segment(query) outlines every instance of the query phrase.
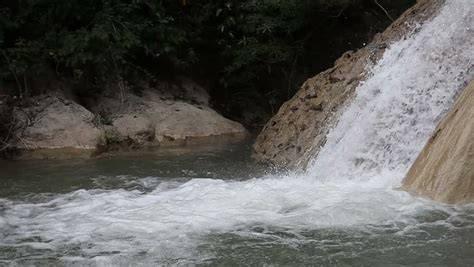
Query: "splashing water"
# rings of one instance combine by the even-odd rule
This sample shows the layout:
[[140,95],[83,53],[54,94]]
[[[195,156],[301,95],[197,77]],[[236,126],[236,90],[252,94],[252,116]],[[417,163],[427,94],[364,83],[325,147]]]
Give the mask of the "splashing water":
[[392,172],[389,176],[400,179],[421,149],[440,117],[452,103],[453,99],[472,77],[474,57],[474,2],[465,0],[448,2],[438,16],[421,28],[417,34],[393,44],[385,53],[377,65],[370,70],[370,78],[361,84],[356,92],[356,97],[339,119],[337,125],[327,136],[327,142],[318,156],[310,161],[308,174],[323,179],[362,179],[377,175],[382,171]]
[[393,189],[398,184],[440,118],[458,92],[472,76],[474,55],[473,22],[474,1],[447,1],[438,15],[405,39],[391,45],[382,58],[370,71],[369,77],[357,90],[357,94],[328,136],[327,143],[304,174],[285,177],[268,176],[244,181],[227,181],[212,179],[194,179],[178,185],[174,182],[161,182],[150,191],[128,190],[79,190],[71,193],[56,195],[52,200],[38,203],[22,203],[0,198],[0,247],[28,247],[35,251],[54,251],[61,262],[76,263],[99,263],[136,262],[146,258],[145,263],[180,263],[205,261],[210,255],[203,255],[197,249],[208,235],[230,233],[242,236],[271,236],[279,242],[291,242],[294,238],[279,237],[271,231],[291,233],[296,239],[305,239],[305,231],[335,227],[348,227],[376,225],[383,227],[401,225],[400,234],[421,222],[417,215],[429,212],[442,212],[447,222],[461,212],[458,207],[440,205]]

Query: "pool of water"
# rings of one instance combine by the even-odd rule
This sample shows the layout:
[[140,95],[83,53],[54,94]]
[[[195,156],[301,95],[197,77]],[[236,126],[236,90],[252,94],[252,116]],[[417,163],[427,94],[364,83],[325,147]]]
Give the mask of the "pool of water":
[[249,143],[162,149],[155,151],[85,160],[11,161],[0,161],[0,265],[153,265],[160,264],[233,265],[371,265],[474,266],[474,205],[457,206],[442,205],[395,190],[391,186],[369,181],[316,181],[311,177],[294,174],[277,174],[254,163],[249,156]]
[[152,188],[161,182],[166,181],[183,182],[193,178],[246,179],[261,175],[265,171],[263,167],[253,163],[249,156],[250,152],[250,140],[235,143],[225,142],[211,145],[201,145],[178,147],[169,147],[141,152],[137,151],[91,159],[45,160],[7,161],[0,160],[0,197],[26,197],[30,195],[65,193],[80,189],[116,189],[121,188],[129,190],[136,189],[144,190]]

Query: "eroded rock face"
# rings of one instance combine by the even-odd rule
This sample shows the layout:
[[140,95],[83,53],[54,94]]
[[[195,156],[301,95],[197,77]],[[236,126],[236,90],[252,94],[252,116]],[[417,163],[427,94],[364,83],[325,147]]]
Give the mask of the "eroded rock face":
[[103,130],[94,123],[95,116],[89,111],[76,103],[57,96],[48,95],[36,97],[31,100],[33,104],[27,107],[16,107],[13,112],[16,122],[14,138],[11,141],[14,147],[21,153],[21,157],[31,158],[56,157],[55,154],[60,157],[87,155],[95,153],[99,147],[105,145],[105,135]]
[[426,196],[438,201],[450,203],[470,202],[474,201],[474,79],[464,90],[451,108],[439,124],[407,174],[403,182],[403,188],[409,191]]
[[305,166],[310,156],[314,156],[325,143],[327,134],[332,124],[336,122],[343,108],[352,98],[359,83],[365,79],[365,71],[367,67],[376,63],[390,43],[397,41],[412,29],[411,22],[416,22],[420,23],[433,16],[443,1],[439,0],[420,0],[415,6],[408,10],[396,21],[382,33],[376,36],[372,42],[365,47],[355,52],[348,52],[336,61],[334,67],[317,75],[306,81],[294,97],[283,105],[278,112],[266,125],[258,137],[253,147],[253,157],[260,161],[286,167]]

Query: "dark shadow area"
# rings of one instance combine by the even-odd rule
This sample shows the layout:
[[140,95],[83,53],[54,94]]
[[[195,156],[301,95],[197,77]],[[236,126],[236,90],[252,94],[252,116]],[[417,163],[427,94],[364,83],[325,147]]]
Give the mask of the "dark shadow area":
[[211,1],[197,0],[182,1],[174,0],[157,1],[91,0],[35,0],[27,1],[9,0],[0,2],[0,95],[15,97],[13,101],[2,101],[0,106],[8,102],[13,106],[33,95],[60,91],[81,104],[83,98],[92,97],[107,88],[118,90],[130,89],[137,92],[144,87],[157,87],[164,81],[169,82],[184,76],[199,82],[210,93],[212,107],[227,117],[238,121],[250,128],[260,128],[278,109],[281,104],[292,97],[304,80],[332,66],[333,62],[344,52],[362,47],[377,33],[384,29],[407,8],[414,4],[415,0],[356,0],[322,1],[299,0],[295,1],[215,0]]

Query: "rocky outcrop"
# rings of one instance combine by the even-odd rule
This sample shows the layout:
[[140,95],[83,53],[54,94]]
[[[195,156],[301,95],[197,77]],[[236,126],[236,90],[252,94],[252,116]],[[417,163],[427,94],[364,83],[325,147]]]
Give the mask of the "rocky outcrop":
[[121,143],[127,143],[130,145],[142,146],[147,144],[154,140],[155,132],[154,126],[152,122],[146,117],[142,115],[123,114],[114,120],[110,126],[105,126],[107,139],[109,144],[114,143],[116,144]]
[[101,116],[103,121],[108,124],[107,129],[107,143],[118,145],[122,148],[130,147],[182,145],[204,141],[209,142],[212,138],[225,136],[234,137],[243,137],[247,135],[246,129],[240,124],[225,118],[209,107],[205,96],[194,94],[191,103],[169,97],[157,90],[146,89],[137,94],[126,91],[123,95],[123,100],[115,93],[105,94],[96,100],[97,105],[92,105],[92,110]]
[[124,90],[106,90],[100,95],[87,100],[83,100],[87,109],[62,93],[36,96],[25,101],[13,109],[14,125],[11,132],[12,137],[8,141],[8,148],[13,151],[17,158],[57,158],[87,156],[95,155],[105,151],[127,150],[147,147],[184,145],[192,143],[211,142],[218,138],[220,142],[227,137],[231,139],[239,139],[247,135],[246,129],[238,123],[225,118],[209,107],[209,97],[203,88],[189,80],[181,78],[179,85],[164,82],[159,84],[154,88],[141,89],[135,93],[128,89]]
[[320,147],[324,145],[329,128],[339,116],[343,108],[352,97],[359,83],[365,79],[365,71],[367,67],[377,62],[389,44],[398,40],[411,30],[411,22],[422,22],[431,17],[436,12],[443,1],[439,0],[420,0],[417,4],[407,11],[396,21],[382,33],[376,36],[370,44],[355,52],[348,52],[336,61],[334,67],[306,81],[294,97],[283,105],[278,112],[266,125],[258,137],[253,147],[253,157],[259,161],[266,162],[281,166],[292,167],[299,165],[305,165],[310,156],[317,154]]
[[426,196],[438,201],[450,203],[470,202],[474,201],[474,79],[464,90],[451,108],[439,124],[407,174],[403,182],[403,188],[409,191]]
[[31,99],[31,104],[26,107],[16,107],[13,112],[15,123],[15,131],[11,143],[14,148],[19,152],[20,157],[27,158],[61,157],[76,156],[89,156],[96,152],[99,147],[105,145],[105,135],[103,129],[97,126],[94,120],[95,116],[89,111],[76,103],[69,101],[57,96],[48,95],[44,95]]

